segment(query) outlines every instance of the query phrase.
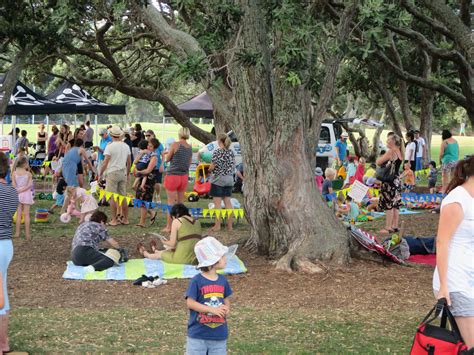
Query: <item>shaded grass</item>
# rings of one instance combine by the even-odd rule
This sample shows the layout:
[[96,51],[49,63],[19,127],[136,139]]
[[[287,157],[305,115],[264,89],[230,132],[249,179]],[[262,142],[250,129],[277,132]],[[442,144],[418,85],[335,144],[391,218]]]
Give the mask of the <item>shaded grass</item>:
[[[353,313],[346,314],[340,310],[333,311],[307,310],[311,313],[296,311],[277,311],[267,312],[251,308],[238,308],[234,307],[229,321],[230,335],[228,345],[230,351],[236,353],[372,353],[408,353],[418,318],[387,313],[381,317],[377,317]],[[183,309],[175,311],[142,309],[137,310],[125,309],[92,310],[74,309],[30,309],[24,308],[16,309],[11,319],[10,338],[12,349],[34,353],[67,352],[161,352],[182,353],[184,349],[187,317],[183,301]]]

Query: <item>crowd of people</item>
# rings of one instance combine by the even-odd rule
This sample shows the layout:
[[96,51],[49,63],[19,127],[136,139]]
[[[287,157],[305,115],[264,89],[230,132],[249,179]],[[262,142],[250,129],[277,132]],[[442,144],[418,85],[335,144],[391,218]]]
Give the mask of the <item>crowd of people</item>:
[[[127,200],[110,199],[110,218],[98,208],[98,203],[85,189],[86,184],[103,186],[106,192],[126,196],[133,176],[135,180],[132,186],[137,199],[146,202],[159,202],[162,181],[167,195],[167,203],[172,206],[163,231],[170,234],[150,241],[149,247],[139,242],[136,250],[145,258],[162,260],[169,263],[196,265],[202,272],[192,279],[186,294],[186,304],[190,311],[187,346],[187,351],[225,351],[227,335],[226,319],[230,311],[229,297],[232,291],[226,279],[217,273],[235,252],[235,248],[227,248],[211,236],[204,238],[200,222],[191,216],[187,207],[183,204],[193,152],[189,142],[189,129],[182,127],[178,133],[178,139],[165,149],[151,130],[144,131],[139,123],[125,132],[118,125],[99,130],[100,140],[95,147],[93,141],[94,131],[87,122],[72,132],[67,125],[53,126],[49,136],[42,124],[37,134],[36,152],[44,152],[48,160],[57,164],[46,169],[52,169],[57,181],[55,195],[56,200],[50,211],[62,208],[61,220],[77,216],[80,223],[72,240],[71,257],[74,264],[85,267],[88,272],[105,270],[117,264],[120,257],[118,242],[109,236],[107,226],[130,225]],[[437,297],[447,299],[468,347],[474,346],[474,300],[473,296],[474,274],[472,239],[474,226],[474,156],[459,162],[459,145],[448,131],[443,131],[440,155],[441,171],[443,177],[441,191],[448,195],[442,202],[437,244],[437,266],[433,279],[433,288]],[[357,181],[368,186],[380,186],[380,194],[376,202],[376,209],[386,212],[385,226],[379,234],[389,234],[399,231],[399,217],[403,191],[411,191],[416,183],[416,172],[426,168],[426,144],[417,130],[406,133],[406,145],[401,137],[393,132],[387,134],[386,148],[367,169],[365,158],[352,156],[347,149],[347,134],[343,133],[336,144],[336,166],[325,170],[315,168],[315,182],[324,196],[332,195],[334,188],[333,181],[341,177],[341,187],[347,187]],[[20,131],[14,148],[15,160],[11,165],[6,154],[0,153],[0,192],[3,207],[0,213],[0,280],[3,290],[0,300],[0,351],[9,351],[7,334],[8,326],[9,302],[6,287],[8,266],[13,256],[12,231],[12,219],[16,212],[16,236],[20,236],[22,218],[24,222],[26,240],[30,239],[30,207],[33,203],[33,177],[28,165],[28,149],[27,132]],[[232,208],[230,198],[234,186],[235,160],[228,135],[219,135],[209,169],[212,173],[210,194],[216,207]],[[338,214],[352,220],[359,214],[359,206],[347,195],[336,210]],[[148,217],[153,225],[157,213],[142,203],[137,227],[145,227]],[[428,180],[430,191],[435,192],[438,173],[436,162],[430,160]],[[216,231],[222,227],[219,218],[211,230]],[[207,304],[207,293],[214,295],[213,304]],[[99,247],[105,241],[110,248],[105,252]],[[232,218],[227,219],[227,229],[232,231]],[[244,170],[237,169],[242,179]]]

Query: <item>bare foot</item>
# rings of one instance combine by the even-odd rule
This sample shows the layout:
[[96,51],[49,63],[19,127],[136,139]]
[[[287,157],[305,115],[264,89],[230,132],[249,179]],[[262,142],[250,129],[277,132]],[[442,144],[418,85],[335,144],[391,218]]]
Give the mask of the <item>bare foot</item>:
[[228,232],[232,232],[233,231],[233,227],[231,226],[227,226],[227,230]]

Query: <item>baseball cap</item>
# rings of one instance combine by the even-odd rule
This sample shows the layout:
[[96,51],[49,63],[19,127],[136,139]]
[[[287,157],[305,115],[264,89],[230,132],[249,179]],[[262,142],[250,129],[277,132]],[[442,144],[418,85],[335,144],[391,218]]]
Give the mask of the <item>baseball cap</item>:
[[341,135],[341,137],[346,138],[348,138],[348,134],[346,132],[342,132]]
[[198,268],[204,267],[211,266],[215,264],[225,255],[228,260],[235,255],[238,245],[236,244],[229,247],[225,246],[221,243],[215,238],[211,236],[207,236],[201,240],[196,243],[194,250],[196,256],[198,260]]

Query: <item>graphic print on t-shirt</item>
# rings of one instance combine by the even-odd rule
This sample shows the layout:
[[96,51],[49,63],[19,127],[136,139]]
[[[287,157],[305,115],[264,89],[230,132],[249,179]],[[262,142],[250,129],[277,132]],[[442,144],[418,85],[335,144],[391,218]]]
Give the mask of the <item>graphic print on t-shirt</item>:
[[[222,285],[210,284],[212,285],[206,285],[201,288],[200,291],[202,295],[205,300],[204,304],[208,306],[217,308],[223,304],[224,294],[224,286]],[[216,328],[222,325],[226,322],[225,318],[220,317],[211,313],[203,314],[205,313],[199,313],[197,320],[200,324],[207,326],[211,328]]]

